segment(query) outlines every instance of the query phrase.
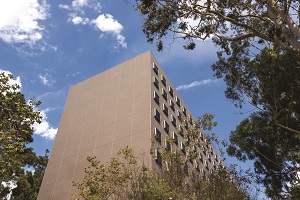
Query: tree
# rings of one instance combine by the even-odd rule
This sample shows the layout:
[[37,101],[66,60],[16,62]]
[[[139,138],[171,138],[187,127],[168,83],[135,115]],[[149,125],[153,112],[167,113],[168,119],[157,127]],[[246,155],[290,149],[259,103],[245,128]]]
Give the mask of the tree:
[[[227,58],[221,58],[212,67],[216,74],[217,78],[223,78],[227,85],[227,88],[225,92],[226,97],[230,99],[236,103],[236,106],[242,107],[242,104],[247,101],[260,110],[268,114],[274,123],[282,128],[300,135],[300,97],[298,94],[300,90],[300,54],[294,54],[275,48],[265,48],[252,59],[245,54],[239,53],[239,50],[233,52],[231,57]],[[232,49],[239,49],[238,45],[234,45]]]
[[10,200],[25,200],[23,199],[30,200],[36,200],[38,195],[40,186],[44,175],[47,164],[48,163],[49,151],[47,150],[45,155],[43,156],[38,156],[36,157],[33,165],[32,166],[32,170],[24,170],[22,174],[20,174],[16,182],[17,187],[13,189],[12,190],[11,196]]
[[[197,200],[216,199],[220,200],[233,199],[250,199],[249,195],[241,183],[239,179],[235,179],[234,175],[220,165],[214,167],[214,173],[210,174],[206,174],[202,173],[199,166],[194,164],[199,161],[199,154],[195,150],[195,144],[208,154],[212,154],[208,148],[208,143],[214,138],[207,135],[203,136],[207,142],[202,142],[199,134],[200,128],[211,129],[216,123],[212,121],[213,116],[207,113],[191,126],[187,131],[178,131],[185,139],[185,147],[184,152],[176,147],[176,141],[168,136],[164,139],[167,141],[163,145],[157,136],[153,135],[152,140],[152,145],[154,149],[150,150],[160,170],[153,172],[146,166],[138,164],[138,158],[134,156],[133,150],[127,147],[119,151],[117,158],[112,158],[109,164],[103,164],[94,157],[89,157],[90,166],[85,169],[84,181],[72,184],[78,189],[78,194],[73,196],[75,200],[83,199],[88,200],[97,199],[158,199],[193,199]],[[192,122],[187,118],[182,120],[182,124]]]
[[175,33],[173,38],[182,38],[188,41],[185,48],[190,49],[195,49],[194,39],[206,40],[209,37],[214,36],[213,41],[218,45],[229,54],[229,42],[249,41],[261,43],[265,41],[270,42],[284,50],[294,53],[300,52],[300,33],[299,22],[300,18],[299,1],[295,0],[282,0],[278,1],[270,0],[266,1],[262,0],[251,1],[247,0],[234,1],[216,0],[199,1],[191,0],[182,1],[170,0],[136,0],[137,4],[137,8],[145,18],[143,25],[143,30],[147,37],[149,42],[157,41],[158,50],[162,50],[163,46],[162,39],[170,32]]
[[23,94],[19,91],[20,87],[18,84],[11,84],[12,75],[0,71],[0,180],[1,184],[0,189],[0,197],[4,197],[8,194],[10,189],[4,186],[3,183],[14,183],[18,181],[20,177],[24,175],[24,166],[33,166],[36,162],[37,157],[32,148],[27,147],[26,145],[33,141],[32,133],[33,134],[32,124],[41,122],[41,117],[40,112],[33,109],[41,103],[37,102],[32,99],[27,103],[26,102]]
[[227,85],[225,96],[234,101],[236,106],[242,107],[244,102],[250,102],[257,110],[247,119],[243,121],[231,135],[231,145],[228,150],[229,154],[237,157],[241,160],[255,160],[255,167],[258,177],[257,181],[266,185],[268,195],[274,198],[281,198],[284,192],[288,192],[290,188],[284,187],[287,182],[293,183],[299,178],[293,174],[299,167],[299,145],[292,141],[299,141],[300,133],[300,100],[298,95],[300,87],[300,65],[299,61],[300,37],[300,8],[299,1],[294,0],[242,1],[174,1],[170,0],[164,1],[155,1],[137,0],[137,8],[145,18],[143,25],[143,30],[150,42],[156,41],[158,50],[164,49],[162,40],[169,32],[174,33],[174,39],[181,38],[187,41],[185,48],[192,51],[196,46],[195,39],[205,40],[212,36],[212,41],[220,48],[217,53],[218,61],[212,67],[217,78],[223,78]]
[[283,199],[289,196],[290,189],[299,184],[300,179],[298,173],[300,169],[300,153],[299,155],[300,147],[300,139],[299,135],[293,133],[276,125],[272,119],[263,112],[258,112],[251,114],[251,116],[243,121],[237,126],[236,130],[231,132],[230,141],[231,143],[228,148],[227,151],[229,155],[234,156],[243,161],[250,160],[254,160],[254,166],[256,174],[256,178],[257,182],[263,184],[266,188],[266,194],[273,199]]

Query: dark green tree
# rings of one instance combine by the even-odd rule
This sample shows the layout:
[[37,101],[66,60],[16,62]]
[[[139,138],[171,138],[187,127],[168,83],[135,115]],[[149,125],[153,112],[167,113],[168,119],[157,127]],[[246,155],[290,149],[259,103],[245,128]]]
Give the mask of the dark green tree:
[[32,170],[24,170],[22,174],[19,175],[16,182],[17,187],[13,189],[12,190],[11,196],[10,200],[25,200],[23,199],[30,200],[36,200],[38,195],[40,186],[44,175],[47,164],[48,163],[49,151],[47,150],[45,155],[43,156],[37,156],[34,161],[35,162],[31,165]]
[[4,186],[3,183],[14,183],[21,181],[22,177],[26,175],[23,168],[33,166],[37,166],[37,157],[32,148],[26,146],[33,141],[33,130],[32,126],[35,122],[40,123],[42,118],[39,111],[34,110],[35,107],[39,106],[40,102],[37,102],[32,99],[27,102],[26,101],[23,94],[19,91],[20,87],[18,84],[11,84],[12,75],[0,71],[0,183],[0,198],[4,198],[10,191],[10,188]]
[[216,0],[207,0],[203,1],[187,0],[183,1],[171,0],[136,0],[137,4],[137,8],[144,17],[143,30],[147,37],[149,42],[156,41],[159,50],[163,49],[163,43],[162,39],[170,32],[174,33],[174,39],[181,38],[188,40],[185,48],[190,49],[195,48],[194,39],[205,40],[210,37],[214,37],[214,42],[229,54],[229,46],[230,42],[247,41],[253,43],[260,43],[266,41],[278,46],[287,51],[294,53],[299,52],[300,48],[300,44],[299,40],[300,36],[299,19],[300,19],[299,8],[299,0],[281,0],[277,1],[271,0],[257,0],[253,1],[245,0],[234,1]]
[[277,126],[272,119],[270,119],[268,115],[263,112],[256,112],[239,124],[235,131],[232,131],[230,138],[231,143],[228,148],[227,151],[229,155],[234,156],[243,161],[250,160],[254,160],[254,166],[256,175],[256,182],[263,184],[266,188],[266,194],[273,199],[282,199],[288,197],[290,188],[298,184],[300,180],[298,174],[300,167],[299,165],[300,161],[300,139],[299,135]]

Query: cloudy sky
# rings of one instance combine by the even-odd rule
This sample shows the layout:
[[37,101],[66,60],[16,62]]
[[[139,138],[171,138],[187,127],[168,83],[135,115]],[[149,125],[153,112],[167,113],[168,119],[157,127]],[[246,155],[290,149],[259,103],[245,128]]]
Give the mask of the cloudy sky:
[[[210,66],[216,59],[216,49],[210,41],[199,42],[195,51],[187,51],[182,48],[183,42],[179,41],[173,42],[169,37],[165,41],[166,45],[163,52],[157,52],[154,44],[148,44],[141,28],[142,20],[139,14],[133,7],[135,1],[117,0],[104,1],[98,0],[25,0],[0,0],[0,70],[10,72],[14,75],[15,81],[22,85],[21,90],[25,95],[27,99],[34,97],[42,102],[40,108],[44,119],[42,123],[35,125],[34,142],[31,144],[38,154],[44,154],[46,149],[51,150],[70,86],[78,83],[126,60],[136,56],[146,51],[151,50],[173,83],[178,89],[194,116],[198,117],[207,112],[215,114],[219,125],[214,131],[223,139],[228,139],[229,133],[246,115],[240,114],[241,110],[235,108],[231,102],[224,97],[225,85],[222,80],[215,80]],[[227,159],[231,162],[235,162],[235,159]]]

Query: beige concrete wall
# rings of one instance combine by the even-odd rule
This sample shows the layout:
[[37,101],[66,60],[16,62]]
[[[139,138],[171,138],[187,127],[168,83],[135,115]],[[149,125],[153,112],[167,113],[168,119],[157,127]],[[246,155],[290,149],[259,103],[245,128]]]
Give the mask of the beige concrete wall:
[[110,158],[116,156],[117,151],[121,148],[128,146],[134,149],[137,155],[143,157],[145,163],[150,166],[152,158],[149,153],[150,149],[151,123],[150,125],[151,111],[150,107],[151,83],[151,69],[150,58],[152,54],[149,51],[136,57],[91,78],[71,87],[69,93],[58,131],[50,157],[38,198],[40,200],[64,200],[69,199],[70,195],[76,192],[74,187],[72,187],[72,181],[82,181],[84,169],[87,165],[86,156],[95,156],[103,163],[109,162]]

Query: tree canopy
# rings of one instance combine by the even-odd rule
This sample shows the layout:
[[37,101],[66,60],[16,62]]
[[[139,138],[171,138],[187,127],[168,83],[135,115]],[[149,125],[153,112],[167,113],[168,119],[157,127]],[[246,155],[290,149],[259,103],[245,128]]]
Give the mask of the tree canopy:
[[194,39],[204,40],[214,35],[214,42],[229,53],[229,43],[239,41],[250,41],[260,43],[267,41],[279,46],[284,50],[294,53],[299,52],[300,48],[300,34],[299,21],[300,17],[299,4],[299,0],[281,0],[277,1],[271,0],[257,0],[253,1],[247,0],[235,0],[231,1],[219,0],[187,0],[183,1],[169,0],[136,0],[137,4],[137,8],[145,18],[143,25],[143,30],[147,37],[149,42],[157,41],[158,50],[162,50],[163,46],[162,38],[170,32],[175,33],[174,38],[182,38],[187,40],[186,49],[193,49],[195,46]]
[[[0,183],[0,198],[6,197],[6,195],[10,193],[11,188],[5,186],[3,183],[11,183],[17,187],[13,190],[24,190],[23,185],[21,187],[21,180],[24,184],[24,176],[40,176],[36,178],[41,179],[42,173],[39,169],[41,165],[45,166],[46,164],[41,160],[48,160],[44,157],[37,157],[33,149],[26,146],[33,141],[33,130],[32,126],[35,122],[40,123],[42,118],[39,111],[35,111],[35,107],[39,106],[40,102],[36,102],[31,98],[27,103],[24,96],[20,91],[20,86],[17,84],[12,84],[11,80],[13,79],[13,75],[0,72]],[[30,172],[26,172],[25,167],[29,168],[32,167],[37,171],[34,175]],[[37,181],[35,186],[35,193],[37,193],[40,182]],[[29,199],[28,195],[25,199]]]
[[256,181],[263,184],[266,188],[267,195],[275,199],[284,197],[297,196],[299,177],[294,174],[299,169],[300,105],[299,93],[300,89],[300,5],[298,0],[282,0],[276,1],[272,0],[210,1],[199,1],[189,0],[185,1],[165,0],[136,0],[137,8],[144,17],[143,30],[149,42],[156,42],[159,51],[163,49],[163,40],[169,33],[173,34],[173,39],[182,38],[187,42],[184,48],[191,50],[196,47],[195,40],[204,40],[211,38],[215,45],[219,47],[217,51],[218,61],[212,65],[216,77],[224,80],[227,85],[225,95],[234,102],[236,106],[241,107],[245,101],[255,106],[256,111],[238,125],[235,131],[231,133],[230,140],[231,144],[227,150],[230,155],[244,161],[255,160],[254,168],[257,175]]

